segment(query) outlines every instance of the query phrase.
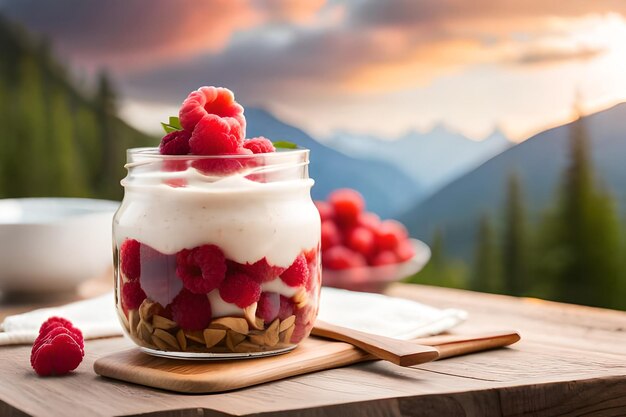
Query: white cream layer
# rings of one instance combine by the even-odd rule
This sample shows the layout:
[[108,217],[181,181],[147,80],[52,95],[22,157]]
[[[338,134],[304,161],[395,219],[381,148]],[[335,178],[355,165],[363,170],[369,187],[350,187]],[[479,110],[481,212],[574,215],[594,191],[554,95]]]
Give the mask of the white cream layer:
[[253,263],[265,257],[271,265],[288,267],[302,251],[317,247],[320,235],[320,217],[310,197],[311,179],[270,183],[258,183],[239,176],[228,177],[213,183],[197,183],[197,176],[189,170],[190,186],[175,188],[164,184],[152,185],[136,185],[126,184],[126,193],[122,206],[115,217],[116,239],[118,246],[127,238],[135,239],[165,254],[174,254],[182,249],[189,249],[205,244],[219,245],[227,258],[240,263]]

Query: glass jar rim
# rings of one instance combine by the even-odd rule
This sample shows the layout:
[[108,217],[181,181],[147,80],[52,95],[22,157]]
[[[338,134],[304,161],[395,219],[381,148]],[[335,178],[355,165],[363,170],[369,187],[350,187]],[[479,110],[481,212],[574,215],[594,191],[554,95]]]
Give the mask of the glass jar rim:
[[305,156],[309,154],[310,150],[306,148],[287,149],[281,148],[278,149],[274,152],[251,154],[234,154],[212,155],[197,155],[193,154],[173,155],[168,155],[159,153],[158,147],[139,147],[127,149],[127,155],[129,160],[132,158],[142,158],[157,160],[187,160],[191,159],[204,160],[233,159],[252,159],[261,157],[266,158],[278,157],[287,155],[296,156],[301,155]]

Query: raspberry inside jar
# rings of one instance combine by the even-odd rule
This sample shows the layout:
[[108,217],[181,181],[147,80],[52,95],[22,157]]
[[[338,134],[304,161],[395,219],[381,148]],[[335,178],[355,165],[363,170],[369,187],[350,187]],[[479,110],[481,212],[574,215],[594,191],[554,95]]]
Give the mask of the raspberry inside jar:
[[162,155],[153,147],[128,150],[128,176],[121,182],[125,189],[124,200],[114,219],[117,311],[125,329],[135,343],[148,353],[177,357],[238,357],[280,353],[292,349],[310,333],[317,314],[321,277],[319,253],[320,237],[320,217],[309,193],[314,181],[308,177],[308,149],[284,150],[264,154],[207,156],[195,155]]

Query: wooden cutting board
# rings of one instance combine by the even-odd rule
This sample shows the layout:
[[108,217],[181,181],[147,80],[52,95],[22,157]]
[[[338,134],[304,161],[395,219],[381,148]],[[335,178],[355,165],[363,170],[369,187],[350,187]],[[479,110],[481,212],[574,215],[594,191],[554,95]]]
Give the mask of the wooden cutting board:
[[[94,370],[99,375],[156,388],[185,393],[211,393],[227,391],[307,373],[349,365],[355,363],[375,359],[371,356],[347,343],[330,341],[310,336],[292,352],[277,356],[249,359],[214,361],[191,361],[156,357],[143,353],[136,348],[115,353],[98,359],[94,364]],[[414,342],[435,347],[440,351],[439,359],[474,352],[510,345],[518,341],[520,337],[517,332],[495,332],[495,333],[476,335],[449,335],[418,339]]]

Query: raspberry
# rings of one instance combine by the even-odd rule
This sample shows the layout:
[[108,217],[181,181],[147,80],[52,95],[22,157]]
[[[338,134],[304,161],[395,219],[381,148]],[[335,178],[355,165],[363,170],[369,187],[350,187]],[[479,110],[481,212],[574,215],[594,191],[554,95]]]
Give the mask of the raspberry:
[[33,365],[33,358],[34,354],[43,344],[61,334],[69,335],[80,348],[82,353],[84,354],[84,341],[81,336],[80,338],[72,333],[70,330],[60,325],[57,327],[52,328],[47,334],[42,334],[40,333],[33,344],[31,352],[31,365]]
[[264,137],[258,137],[243,141],[243,146],[247,149],[251,150],[254,154],[258,154],[275,152],[276,150],[274,146],[270,140]]
[[375,249],[375,236],[373,232],[364,227],[358,226],[349,231],[346,237],[346,244],[349,248],[354,250],[368,257]]
[[395,254],[399,262],[405,262],[411,259],[415,254],[413,246],[409,240],[402,240],[398,245],[395,250]]
[[54,329],[60,327],[64,328],[70,332],[73,336],[75,340],[79,345],[82,349],[84,346],[84,339],[82,333],[78,328],[74,327],[72,323],[68,320],[64,318],[54,316],[47,319],[41,326],[39,331],[39,335],[37,339],[41,339],[44,337]]
[[237,273],[227,277],[222,283],[219,289],[219,293],[223,300],[228,303],[235,303],[239,308],[244,308],[258,301],[261,293],[261,288],[259,283],[254,279],[243,273]]
[[284,296],[280,295],[280,304],[279,308],[278,317],[281,321],[284,320],[290,316],[294,314],[294,305],[292,301],[288,298]]
[[376,266],[380,266],[394,264],[398,262],[396,255],[391,251],[386,250],[379,253],[372,258],[371,265]]
[[140,279],[141,288],[151,300],[158,303],[163,306],[167,306],[183,287],[183,283],[176,274],[176,255],[167,255],[160,252],[145,244],[141,244],[141,269],[142,273]]
[[121,293],[122,302],[122,306],[125,311],[136,309],[138,308],[146,297],[145,293],[141,287],[139,281],[130,281],[123,284]]
[[270,323],[279,315],[280,305],[280,297],[278,293],[272,292],[262,292],[259,298],[256,312],[256,316],[264,320],[265,323]]
[[140,242],[134,239],[126,239],[121,245],[119,254],[120,258],[120,265],[122,272],[128,280],[135,280],[139,278],[141,270],[140,265]]
[[50,332],[47,338],[39,343],[36,350],[34,346],[31,355],[31,364],[33,368],[39,376],[60,375],[68,373],[73,370],[81,363],[84,353],[79,345],[67,330],[61,331],[60,327]]
[[185,288],[194,293],[199,294],[205,294],[219,287],[223,280],[226,274],[226,259],[221,249],[214,245],[203,245],[190,250],[184,249],[179,252],[176,257],[177,266],[176,273],[182,281]]
[[374,213],[368,212],[362,212],[359,216],[357,221],[358,225],[364,227],[370,231],[375,232],[379,229],[381,221],[379,216]]
[[201,330],[207,327],[211,321],[212,315],[211,306],[207,296],[204,294],[195,294],[185,289],[183,289],[174,299],[171,304],[172,319],[182,328],[186,330]]
[[176,178],[172,179],[168,179],[164,181],[165,184],[171,187],[176,188],[186,187],[188,183],[186,179],[182,178]]
[[360,193],[352,189],[339,189],[334,191],[329,195],[328,200],[334,210],[336,219],[339,223],[348,225],[356,223],[358,217],[365,207],[365,203]]
[[241,126],[237,120],[229,117],[221,118],[215,115],[210,114],[201,119],[195,127],[189,141],[191,152],[196,155],[213,155],[236,154],[243,142],[243,135]]
[[[246,124],[243,107],[236,102],[232,91],[225,88],[207,87],[202,87],[197,90],[190,93],[183,103],[180,110],[179,115],[180,123],[185,130],[193,131],[199,121],[207,115],[214,115],[225,118],[234,118],[240,126],[242,131],[245,131]],[[241,135],[242,138],[246,135]]]
[[297,309],[295,313],[296,317],[294,331],[290,340],[290,343],[298,343],[307,336],[309,332],[313,326],[313,324],[310,320],[311,318],[315,319],[315,316],[310,314],[312,307],[311,305],[308,305],[303,308]]
[[281,274],[280,278],[289,286],[293,287],[297,287],[302,285],[306,283],[309,277],[309,272],[307,263],[306,258],[302,255],[298,255],[290,267]]
[[334,216],[334,212],[332,206],[328,203],[324,201],[315,201],[314,203],[320,214],[321,221],[332,220]]
[[325,250],[339,244],[341,240],[340,232],[337,227],[333,221],[328,220],[322,222],[321,227],[321,245],[324,251]]
[[159,153],[166,155],[184,155],[190,152],[189,140],[191,136],[191,132],[184,130],[179,131],[174,131],[167,134],[163,137],[160,143],[159,148]]
[[380,250],[394,250],[400,242],[407,239],[408,234],[404,226],[399,222],[392,220],[387,220],[382,222],[376,233],[376,243]]
[[271,281],[282,274],[286,270],[283,267],[273,266],[268,263],[266,257],[261,259],[253,264],[249,264],[241,265],[241,270],[249,276],[256,280],[257,282],[262,283]]
[[[192,162],[192,166],[205,175],[225,176],[234,174],[241,171],[251,165],[252,161],[246,158],[238,158],[230,156],[225,157],[213,158],[199,159]],[[244,148],[239,148],[234,155],[251,155],[252,152]]]
[[322,255],[322,260],[324,267],[335,270],[339,270],[359,267],[367,265],[365,259],[362,255],[343,246],[335,246],[324,251]]

